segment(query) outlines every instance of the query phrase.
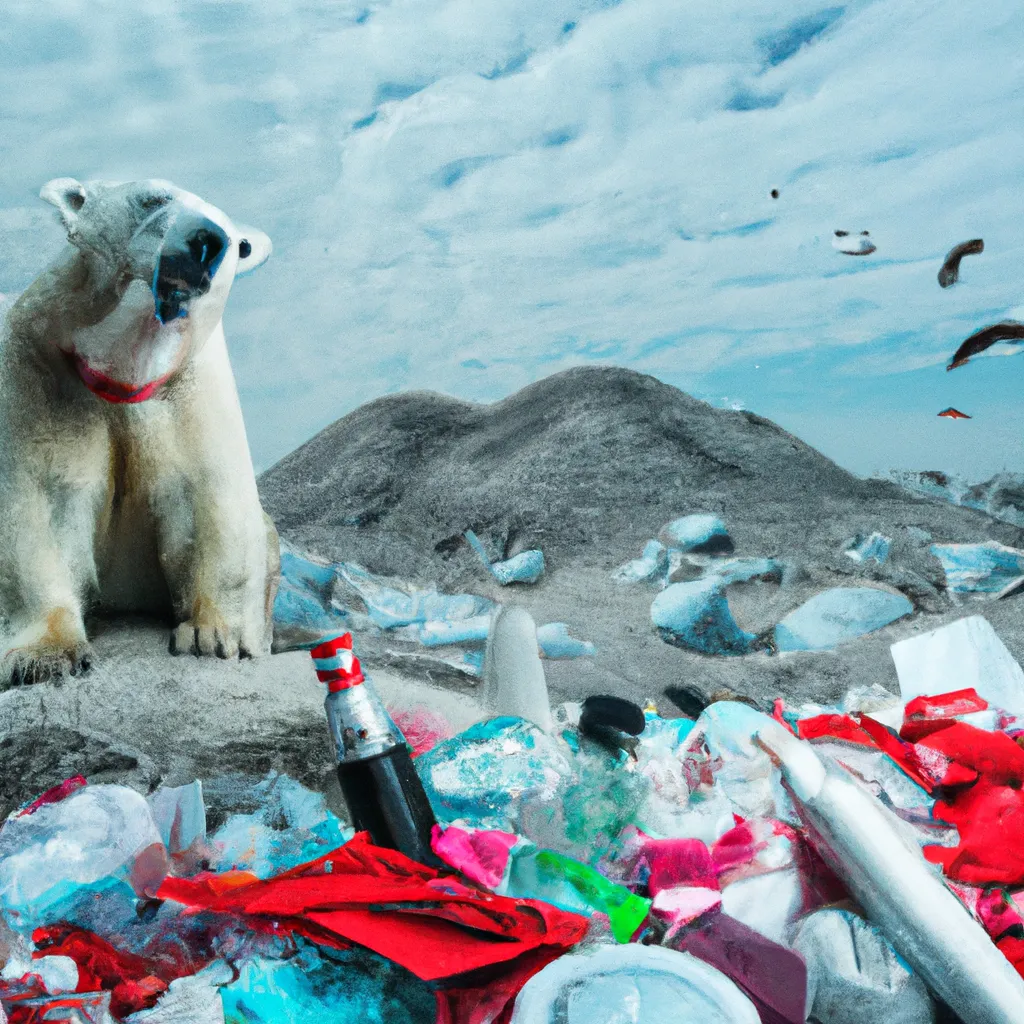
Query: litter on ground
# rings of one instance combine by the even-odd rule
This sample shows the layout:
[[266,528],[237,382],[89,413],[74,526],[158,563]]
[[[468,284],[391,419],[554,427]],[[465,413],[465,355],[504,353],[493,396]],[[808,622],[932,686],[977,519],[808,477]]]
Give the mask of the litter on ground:
[[[1024,675],[984,619],[972,617],[893,646],[902,694],[866,687],[832,707],[776,705],[771,717],[734,700],[711,703],[694,718],[670,719],[610,697],[557,706],[549,723],[499,714],[458,733],[396,713],[420,744],[413,765],[436,820],[429,834],[431,865],[379,844],[328,810],[323,797],[273,773],[250,793],[255,812],[231,815],[210,834],[200,784],[158,789],[146,799],[128,788],[71,778],[10,815],[0,830],[0,1003],[8,1021],[259,1022],[338,1020],[454,1024],[604,1020],[663,1021],[684,1011],[705,1021],[932,1022],[940,1001],[969,1024],[1024,1021],[1024,754],[1021,750]],[[362,675],[345,637],[313,651],[321,680],[343,688]]]

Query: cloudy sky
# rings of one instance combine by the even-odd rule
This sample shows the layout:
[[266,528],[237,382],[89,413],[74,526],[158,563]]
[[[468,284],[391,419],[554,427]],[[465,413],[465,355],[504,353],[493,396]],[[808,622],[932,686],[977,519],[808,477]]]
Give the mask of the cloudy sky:
[[[645,371],[711,402],[766,414],[856,472],[939,467],[979,479],[1004,468],[1023,472],[1024,359],[983,357],[950,374],[943,367],[962,337],[995,320],[1024,313],[1024,30],[1015,0],[850,0],[843,6],[796,0],[340,0],[5,0],[0,43],[0,288],[8,304],[63,243],[53,212],[35,197],[51,177],[166,177],[272,235],[273,260],[234,288],[225,324],[257,468],[265,468],[324,426],[366,400],[400,389],[428,388],[487,402],[571,364],[614,363]],[[952,244],[983,236],[985,253],[965,259],[959,286],[940,290],[935,274]],[[869,231],[878,250],[858,258],[832,248],[834,230]],[[936,418],[950,404],[972,415],[968,422]]]

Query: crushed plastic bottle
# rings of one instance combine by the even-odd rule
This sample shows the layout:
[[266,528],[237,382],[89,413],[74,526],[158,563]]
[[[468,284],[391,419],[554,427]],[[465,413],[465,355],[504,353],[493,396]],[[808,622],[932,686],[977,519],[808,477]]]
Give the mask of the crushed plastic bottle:
[[442,741],[417,759],[417,767],[428,797],[440,822],[447,824],[465,821],[473,827],[524,834],[521,819],[524,806],[532,802],[554,808],[557,795],[575,774],[565,747],[538,727],[520,718],[498,717],[475,725],[449,740]]
[[515,898],[538,899],[562,908],[589,916],[600,912],[608,917],[614,938],[620,943],[628,943],[648,915],[652,900],[636,895],[623,886],[611,882],[595,869],[549,850],[540,850],[527,843],[511,850],[510,864],[498,892]]
[[0,908],[13,928],[23,932],[47,920],[51,914],[60,914],[61,905],[82,887],[107,882],[128,881],[139,895],[152,894],[168,870],[167,853],[146,799],[130,788],[114,785],[92,785],[79,789],[65,799],[39,807],[30,813],[10,816],[0,832]]

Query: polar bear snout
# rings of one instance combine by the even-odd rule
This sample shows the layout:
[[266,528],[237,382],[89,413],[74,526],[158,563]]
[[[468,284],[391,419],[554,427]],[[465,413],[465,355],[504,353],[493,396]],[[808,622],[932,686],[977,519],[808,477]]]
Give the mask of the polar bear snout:
[[154,274],[152,287],[155,303],[155,316],[163,324],[187,315],[187,305],[190,300],[207,293],[229,247],[230,240],[226,232],[210,218],[182,209],[170,224],[161,247]]

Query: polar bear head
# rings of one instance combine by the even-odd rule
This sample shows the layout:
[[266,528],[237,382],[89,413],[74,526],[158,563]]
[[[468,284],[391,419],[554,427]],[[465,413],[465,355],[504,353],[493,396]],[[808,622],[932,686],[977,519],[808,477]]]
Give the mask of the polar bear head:
[[72,248],[67,263],[71,293],[63,304],[53,340],[73,364],[81,380],[95,394],[111,402],[139,402],[153,396],[185,366],[219,325],[233,279],[260,266],[271,254],[270,240],[263,232],[233,223],[222,211],[166,181],[150,180],[121,183],[60,178],[46,184],[39,195],[58,209]]

